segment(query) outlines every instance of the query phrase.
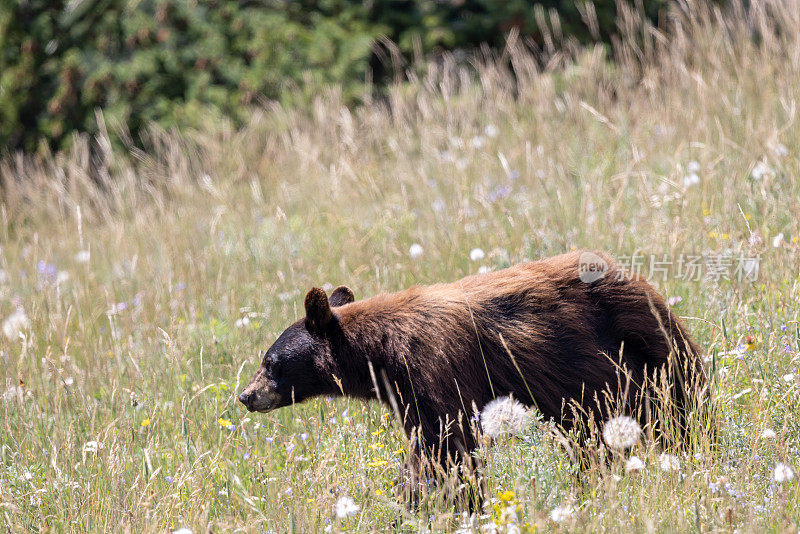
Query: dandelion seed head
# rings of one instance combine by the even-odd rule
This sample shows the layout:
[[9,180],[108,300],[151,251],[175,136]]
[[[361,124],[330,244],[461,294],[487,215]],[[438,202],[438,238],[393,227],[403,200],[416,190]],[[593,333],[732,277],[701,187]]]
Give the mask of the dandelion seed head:
[[479,248],[473,248],[470,252],[470,259],[473,261],[478,261],[482,260],[485,256],[485,254],[483,250]]
[[630,417],[626,416],[616,416],[608,420],[605,425],[603,431],[603,437],[606,444],[612,449],[621,451],[632,447],[638,442],[641,432],[641,428],[637,421]]
[[777,436],[776,432],[772,429],[770,428],[766,428],[761,432],[760,437],[762,439],[773,439],[777,437]]
[[700,184],[700,178],[698,174],[694,173],[690,173],[683,177],[683,184],[685,188],[689,188]]
[[784,483],[792,481],[794,479],[795,473],[792,467],[785,463],[777,463],[774,469],[773,473],[773,477],[776,482],[780,483]]
[[665,453],[662,453],[659,457],[659,466],[661,470],[666,472],[677,471],[680,469],[680,462],[677,456]]
[[19,307],[4,321],[2,329],[4,334],[10,341],[17,340],[21,332],[29,327],[29,320],[23,308]]
[[514,435],[522,433],[527,426],[529,417],[527,409],[521,403],[508,396],[497,398],[485,405],[480,417],[481,426],[485,434],[490,437],[496,439],[503,435]]
[[409,256],[413,259],[417,259],[422,256],[424,251],[422,245],[415,243],[410,246],[409,251]]
[[628,473],[643,471],[645,469],[645,465],[643,461],[639,457],[635,456],[631,456],[625,463],[625,471]]
[[572,516],[574,512],[574,508],[570,505],[563,505],[555,508],[551,511],[550,516],[551,520],[557,523],[560,523],[569,520]]
[[360,508],[353,500],[353,499],[347,496],[341,496],[337,501],[335,505],[335,513],[338,518],[343,518],[350,517],[355,515],[359,512]]

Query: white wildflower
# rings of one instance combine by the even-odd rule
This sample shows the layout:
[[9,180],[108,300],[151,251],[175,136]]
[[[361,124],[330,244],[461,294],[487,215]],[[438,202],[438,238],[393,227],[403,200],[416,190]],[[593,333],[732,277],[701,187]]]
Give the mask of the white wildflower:
[[520,434],[526,427],[528,423],[528,413],[525,407],[520,403],[509,396],[496,398],[484,406],[480,419],[483,432],[490,437],[495,439],[506,434],[511,435]]
[[639,457],[635,456],[631,456],[625,463],[625,471],[628,473],[637,472],[641,471],[645,469],[645,465],[643,461]]
[[499,133],[498,129],[495,125],[491,124],[490,124],[485,127],[485,128],[484,132],[487,137],[492,138],[496,137]]
[[687,165],[687,169],[688,173],[699,173],[701,169],[701,166],[699,162],[695,160],[691,160]]
[[677,456],[666,453],[662,453],[659,457],[659,466],[662,471],[670,472],[671,471],[678,471],[680,468],[680,462]]
[[18,339],[21,332],[29,327],[29,322],[28,318],[24,310],[20,307],[19,307],[7,318],[3,324],[3,334],[11,341]]
[[784,233],[779,233],[773,238],[772,245],[775,248],[779,248],[784,241],[785,235],[784,237]]
[[90,252],[87,250],[81,250],[75,254],[74,259],[76,263],[88,263],[90,260]]
[[752,179],[759,181],[768,176],[772,171],[766,163],[762,162],[758,162],[752,170],[751,175]]
[[248,316],[245,316],[241,318],[236,320],[235,325],[238,328],[245,328],[249,326],[250,321]]
[[684,176],[683,180],[683,184],[685,188],[689,188],[699,184],[701,180],[698,174],[694,173],[689,174]]
[[89,441],[85,443],[83,448],[83,452],[91,452],[95,453],[96,452],[104,447],[103,443],[98,441]]
[[777,463],[774,469],[773,476],[776,482],[780,483],[789,482],[794,479],[795,474],[793,469],[790,465],[783,463]]
[[475,248],[470,251],[470,259],[473,261],[478,261],[482,260],[485,256],[485,254],[483,250],[479,248]]
[[343,518],[352,516],[357,514],[360,510],[360,506],[356,505],[352,498],[345,496],[341,496],[337,501],[335,507],[335,513],[338,518]]
[[409,250],[409,254],[412,259],[417,259],[421,257],[423,253],[423,248],[420,244],[416,243],[415,243],[410,246]]
[[789,373],[782,376],[782,380],[787,383],[794,381],[794,375],[793,373]]
[[470,142],[471,146],[475,149],[480,149],[484,147],[485,143],[485,138],[482,136],[477,135],[473,137]]
[[555,508],[551,511],[550,516],[551,520],[557,523],[563,522],[568,520],[573,516],[574,510],[571,505],[567,504],[568,505],[559,506]]
[[777,437],[776,433],[773,429],[769,428],[765,428],[760,435],[761,440],[762,439],[773,439]]
[[485,274],[491,272],[491,268],[489,266],[483,265],[478,269],[478,273],[481,274]]
[[2,395],[2,399],[6,401],[15,401],[20,402],[24,399],[25,393],[23,386],[10,386]]
[[777,157],[782,158],[788,155],[788,150],[786,146],[780,143],[777,144],[773,146],[773,151]]
[[603,435],[604,441],[610,448],[621,451],[632,447],[638,442],[641,432],[641,428],[637,421],[627,416],[616,416],[608,420],[604,426]]
[[25,481],[29,481],[33,479],[35,477],[34,476],[31,472],[27,471],[25,471],[22,476],[22,477]]

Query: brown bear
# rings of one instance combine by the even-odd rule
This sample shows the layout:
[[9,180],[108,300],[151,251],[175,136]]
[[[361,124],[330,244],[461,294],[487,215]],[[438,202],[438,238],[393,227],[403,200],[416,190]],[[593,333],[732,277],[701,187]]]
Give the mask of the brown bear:
[[[306,316],[286,329],[264,355],[260,368],[238,399],[251,411],[267,412],[320,395],[346,395],[366,399],[378,399],[390,405],[401,418],[407,434],[421,437],[423,448],[441,462],[457,461],[475,446],[475,438],[469,430],[469,415],[496,397],[510,395],[568,429],[577,424],[575,419],[601,421],[613,412],[624,412],[649,420],[658,384],[669,389],[670,408],[680,426],[707,382],[699,350],[661,296],[644,279],[627,274],[605,254],[578,251],[485,274],[469,276],[453,283],[420,286],[355,302],[351,289],[338,286],[328,298],[323,289],[313,288],[305,297]],[[607,403],[613,397],[622,402]]]

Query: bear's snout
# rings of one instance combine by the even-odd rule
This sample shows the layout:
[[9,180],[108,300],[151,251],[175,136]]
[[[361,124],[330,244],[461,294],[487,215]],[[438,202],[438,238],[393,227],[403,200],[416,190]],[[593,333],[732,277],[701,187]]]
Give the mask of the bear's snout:
[[252,412],[253,411],[252,407],[251,409],[252,401],[254,397],[252,393],[243,392],[238,396],[239,401],[248,408],[248,410]]

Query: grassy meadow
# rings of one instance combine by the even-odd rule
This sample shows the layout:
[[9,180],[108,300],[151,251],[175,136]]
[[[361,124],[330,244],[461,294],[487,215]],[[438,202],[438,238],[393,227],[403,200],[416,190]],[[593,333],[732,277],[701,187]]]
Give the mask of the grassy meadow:
[[[800,13],[792,1],[755,0],[748,11],[738,7],[725,14],[692,3],[666,36],[627,14],[625,36],[613,50],[572,48],[549,53],[544,67],[514,38],[505,53],[464,64],[447,57],[382,98],[348,110],[333,88],[306,111],[261,108],[242,131],[217,122],[200,131],[152,132],[130,158],[103,136],[91,156],[86,139],[76,139],[73,151],[42,161],[10,155],[0,163],[0,359],[0,530],[163,532],[186,527],[196,532],[445,531],[589,531],[796,532],[800,523],[800,481],[773,472],[780,462],[800,470],[799,310],[800,206]],[[633,451],[645,468],[626,473],[622,459],[577,474],[563,450],[535,425],[523,436],[506,438],[480,450],[492,499],[478,514],[446,499],[452,479],[425,487],[418,510],[404,506],[391,482],[399,475],[408,440],[386,408],[348,399],[319,399],[264,415],[247,413],[235,398],[260,363],[258,354],[303,313],[302,296],[313,286],[347,284],[361,298],[553,255],[576,248],[604,249],[624,262],[635,256],[704,349],[721,416],[717,450],[680,456],[677,469],[662,470],[659,447],[643,439]],[[338,518],[334,506],[343,495],[353,499],[352,513]],[[681,258],[700,266],[688,273]]]

